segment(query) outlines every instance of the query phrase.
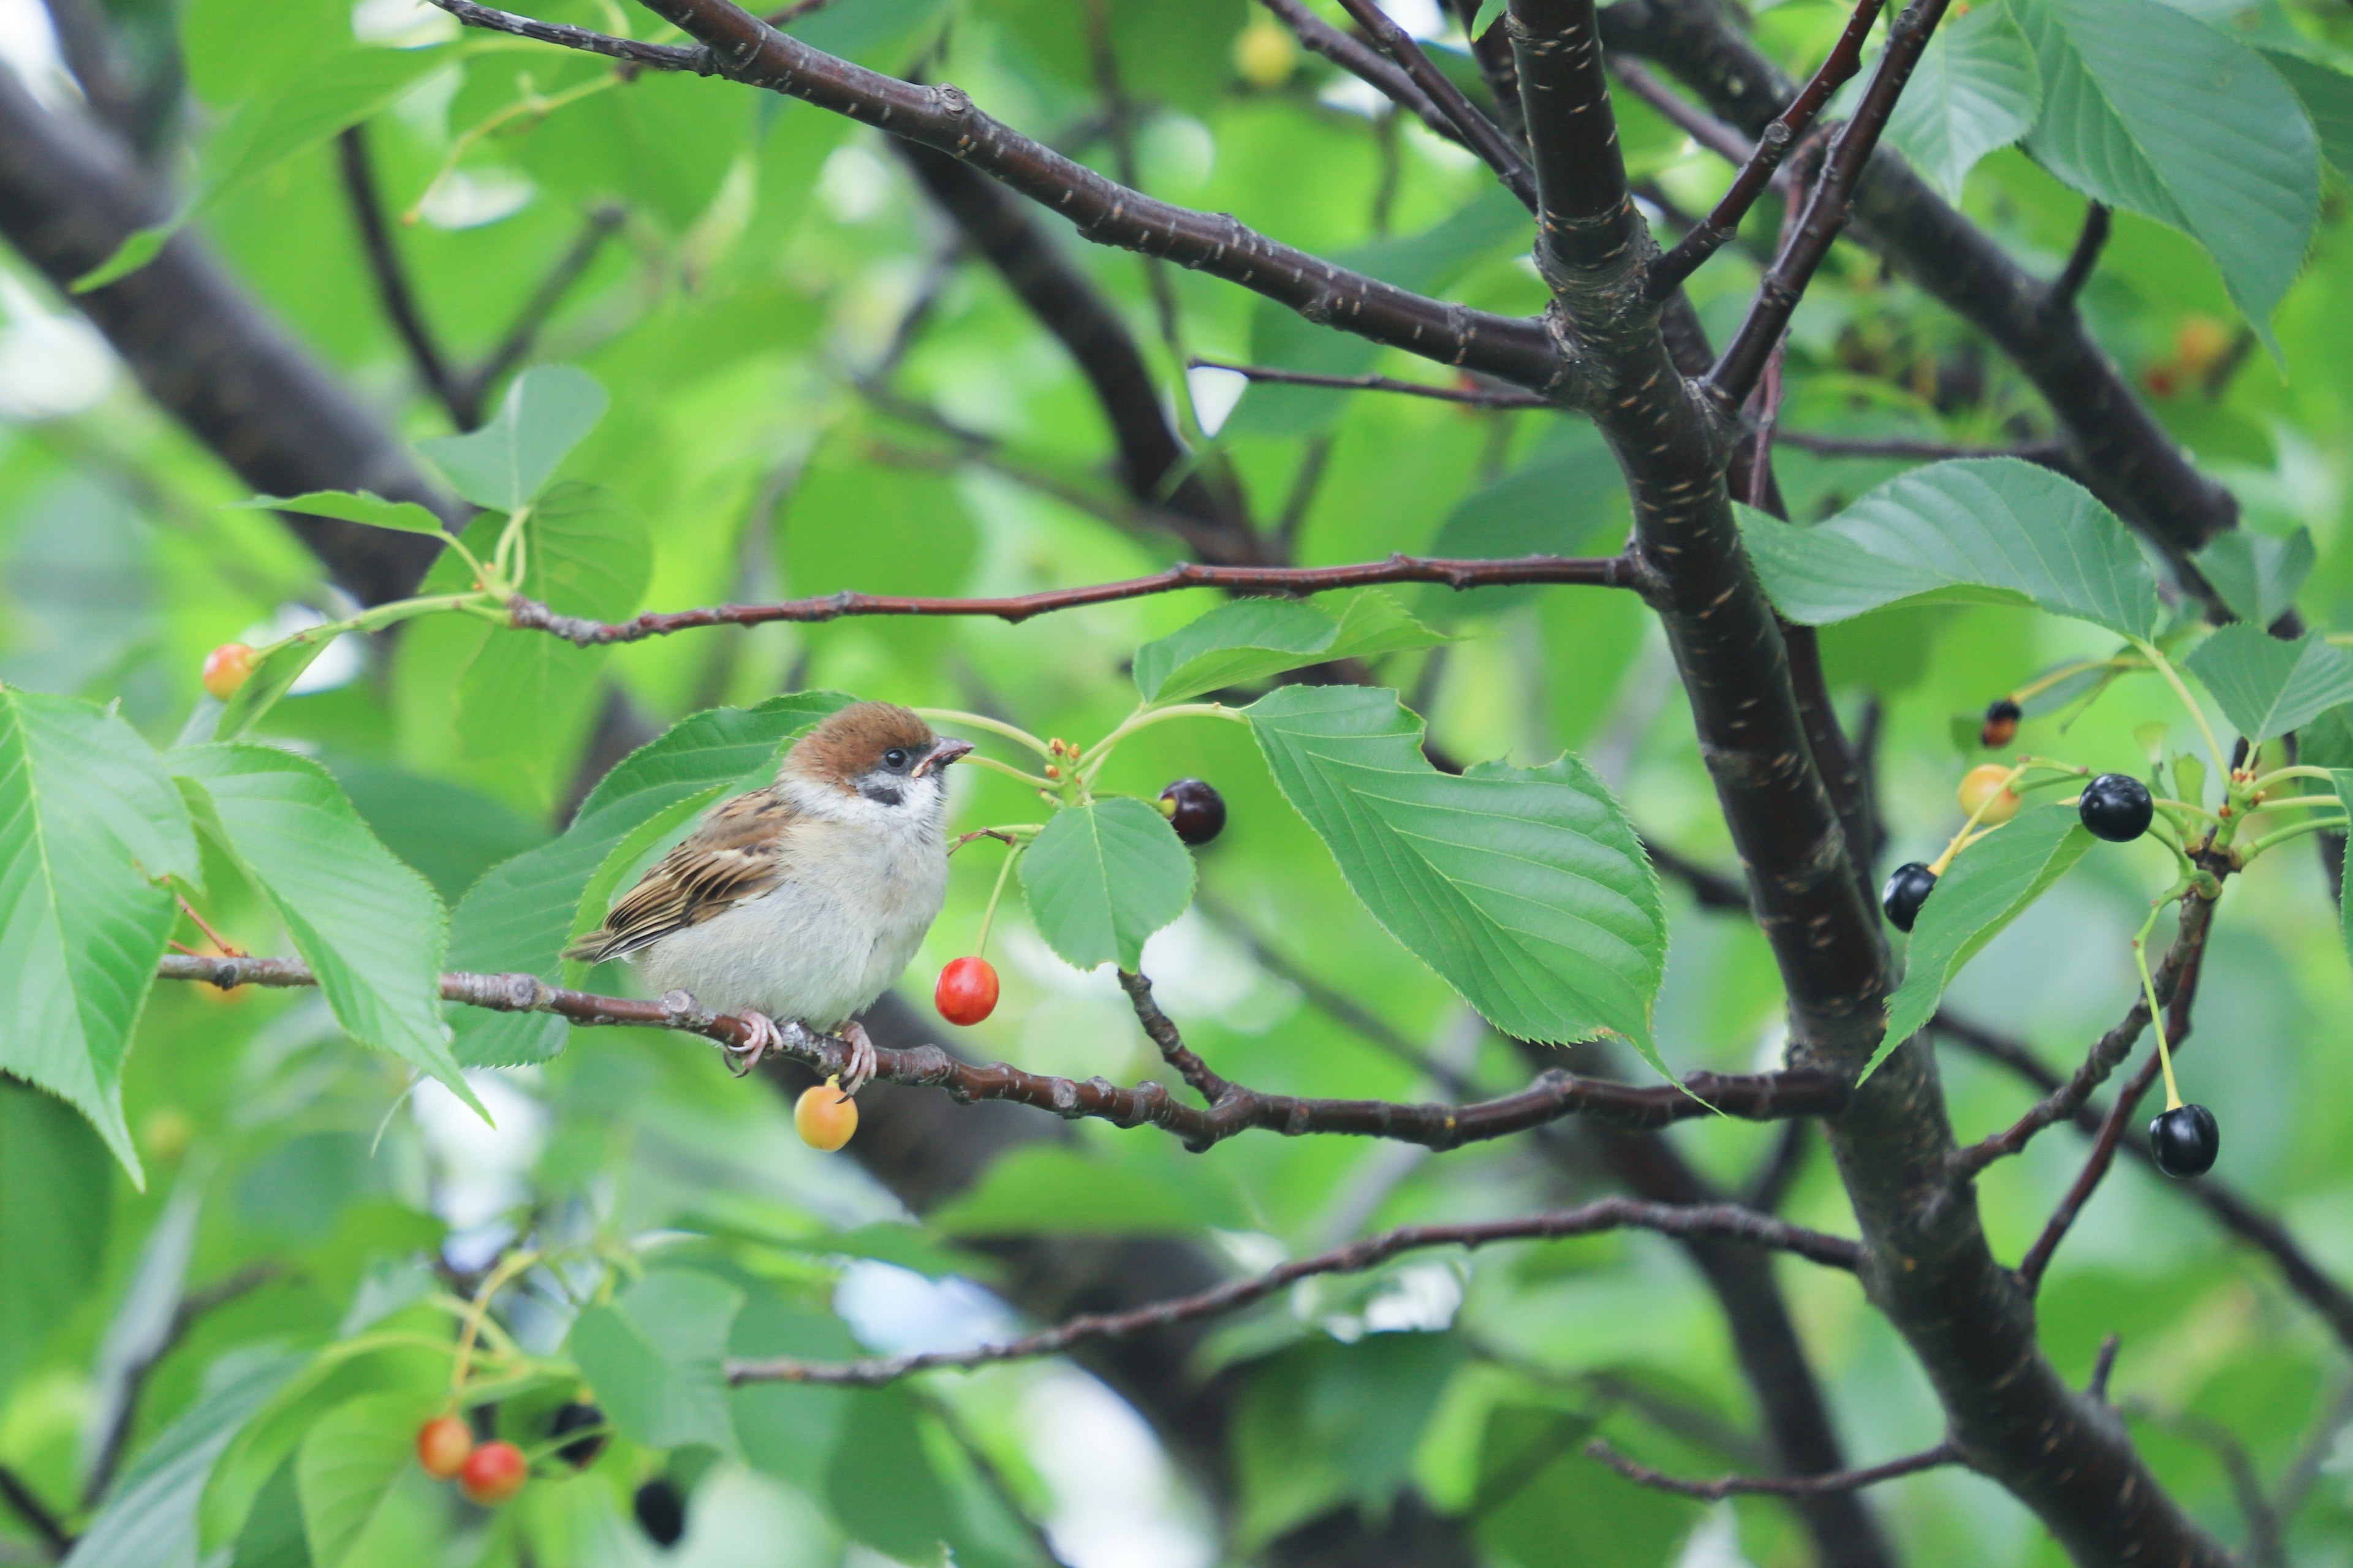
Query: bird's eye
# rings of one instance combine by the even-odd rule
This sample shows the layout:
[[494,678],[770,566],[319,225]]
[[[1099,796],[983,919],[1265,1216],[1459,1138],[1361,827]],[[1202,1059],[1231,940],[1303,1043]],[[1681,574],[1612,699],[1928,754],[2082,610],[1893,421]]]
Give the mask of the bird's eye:
[[907,765],[909,758],[908,753],[904,749],[893,748],[884,753],[882,760],[886,767],[895,771]]

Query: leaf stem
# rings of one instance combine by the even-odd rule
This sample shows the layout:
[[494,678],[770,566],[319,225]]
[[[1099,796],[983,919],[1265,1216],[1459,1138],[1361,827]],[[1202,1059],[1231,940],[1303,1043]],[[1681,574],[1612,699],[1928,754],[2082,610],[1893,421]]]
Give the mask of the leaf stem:
[[1058,789],[1054,783],[1041,776],[1026,773],[1007,763],[975,752],[962,759],[962,764],[980,767],[1013,779],[1026,785],[1043,791],[1052,792]]
[[2247,786],[2251,793],[2260,794],[2276,783],[2291,778],[2309,778],[2333,784],[2333,775],[2330,770],[2306,764],[2285,766],[2255,779]]
[[2146,956],[2146,941],[2164,908],[2188,889],[2186,884],[2177,887],[2152,905],[2149,915],[2131,942],[2148,1011],[2167,1092],[2167,1110],[2178,1109],[2184,1103],[2179,1093],[2165,1034],[2163,1016]]
[[1141,707],[1124,721],[1082,754],[1076,768],[1082,781],[1092,782],[1118,743],[1133,733],[1166,721],[1191,717],[1216,717],[1247,724],[1249,721],[1240,710],[1218,702],[1175,704],[1160,708]]
[[2307,820],[2261,837],[2237,847],[2237,855],[2242,866],[2251,861],[2274,844],[2318,831],[2345,830],[2352,820],[2342,814],[2335,816]]
[[2229,784],[2231,771],[2222,750],[2201,707],[2189,691],[2179,673],[2153,642],[2135,637],[2133,641],[2171,687],[2191,716],[2206,744],[2218,778]]
[[974,951],[976,956],[985,956],[986,946],[998,905],[1015,864],[1027,846],[1018,844],[1008,849],[984,913]]
[[1044,757],[1053,755],[1045,741],[1011,723],[968,711],[944,708],[918,707],[911,710],[928,721],[946,723],[986,731],[1013,741]]
[[525,1250],[509,1255],[486,1277],[470,1302],[453,1363],[450,1389],[452,1401],[461,1393],[479,1335],[492,1299],[509,1281],[541,1260],[538,1251]]

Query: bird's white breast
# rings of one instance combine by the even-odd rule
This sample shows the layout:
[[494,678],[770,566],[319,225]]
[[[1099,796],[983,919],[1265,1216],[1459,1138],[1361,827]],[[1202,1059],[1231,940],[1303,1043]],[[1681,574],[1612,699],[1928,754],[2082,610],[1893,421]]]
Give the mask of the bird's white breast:
[[866,1007],[899,977],[944,905],[948,868],[938,814],[860,809],[861,800],[847,808],[828,801],[836,815],[795,824],[785,879],[777,887],[652,945],[638,959],[642,973],[657,990],[685,989],[707,1007],[722,1012],[755,1011],[828,1030]]

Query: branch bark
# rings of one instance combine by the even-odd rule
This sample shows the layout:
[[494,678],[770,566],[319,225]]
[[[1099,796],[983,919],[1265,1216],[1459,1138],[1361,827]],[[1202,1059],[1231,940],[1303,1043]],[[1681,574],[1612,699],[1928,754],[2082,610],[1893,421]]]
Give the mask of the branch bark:
[[[1156,1081],[1123,1089],[1100,1078],[1082,1081],[1033,1074],[1006,1064],[973,1065],[929,1045],[907,1050],[878,1050],[877,1081],[939,1088],[958,1102],[1007,1100],[1070,1119],[1099,1119],[1122,1127],[1158,1125],[1198,1151],[1250,1130],[1380,1138],[1440,1149],[1504,1137],[1567,1117],[1583,1116],[1631,1131],[1649,1131],[1716,1112],[1758,1121],[1824,1114],[1845,1102],[1848,1088],[1838,1075],[1810,1069],[1749,1075],[1693,1074],[1680,1085],[1639,1086],[1553,1070],[1516,1094],[1460,1106],[1270,1095],[1232,1084],[1210,1110],[1180,1103]],[[448,972],[439,978],[442,1000],[496,1011],[551,1013],[576,1026],[656,1027],[700,1035],[741,1056],[756,1037],[745,1021],[691,1005],[596,994],[553,986],[533,974]],[[298,959],[168,954],[159,963],[157,978],[209,984],[225,990],[246,984],[289,988],[316,985],[315,975]],[[822,1075],[847,1073],[851,1051],[845,1041],[784,1023],[784,1043],[771,1051]]]
[[[365,407],[238,286],[194,231],[183,229],[147,267],[103,288],[73,298],[156,402],[256,491],[284,496],[325,489],[366,489],[391,499],[419,501],[455,522],[462,514],[430,489],[375,412]],[[91,120],[42,110],[13,72],[0,71],[0,234],[61,292],[111,255],[129,233],[166,216],[164,204],[121,141]],[[290,516],[285,521],[362,603],[380,603],[410,593],[438,549],[427,537],[327,520]]]
[[1393,556],[1383,562],[1320,567],[1227,566],[1182,563],[1148,576],[1105,584],[997,597],[942,598],[868,595],[852,591],[761,605],[723,605],[674,612],[649,612],[626,622],[608,623],[560,615],[537,602],[519,595],[509,602],[510,626],[550,633],[584,647],[628,642],[690,629],[726,625],[747,626],[776,622],[808,623],[866,616],[987,616],[1013,623],[1060,610],[1192,588],[1213,588],[1298,595],[1395,583],[1434,583],[1460,590],[1507,584],[1580,584],[1653,591],[1655,576],[1632,554],[1596,559],[1539,556],[1495,559]]
[[1476,1247],[1517,1240],[1553,1240],[1637,1227],[1675,1237],[1706,1235],[1750,1247],[1786,1251],[1828,1268],[1852,1270],[1856,1255],[1852,1243],[1729,1205],[1687,1207],[1609,1197],[1569,1210],[1496,1221],[1404,1226],[1190,1296],[1115,1313],[1081,1315],[1036,1333],[963,1350],[917,1352],[844,1363],[817,1363],[790,1358],[728,1363],[729,1383],[785,1382],[872,1387],[939,1368],[965,1368],[1060,1353],[1076,1345],[1219,1316],[1256,1303],[1300,1280],[1324,1274],[1364,1272],[1404,1252],[1443,1247]]

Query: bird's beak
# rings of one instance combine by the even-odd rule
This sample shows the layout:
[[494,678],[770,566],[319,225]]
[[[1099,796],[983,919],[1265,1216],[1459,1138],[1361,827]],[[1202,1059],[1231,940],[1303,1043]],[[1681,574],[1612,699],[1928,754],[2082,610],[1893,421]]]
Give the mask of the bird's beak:
[[919,778],[934,770],[945,768],[974,750],[973,742],[956,739],[944,739],[938,742],[929,754],[914,767],[911,776]]

